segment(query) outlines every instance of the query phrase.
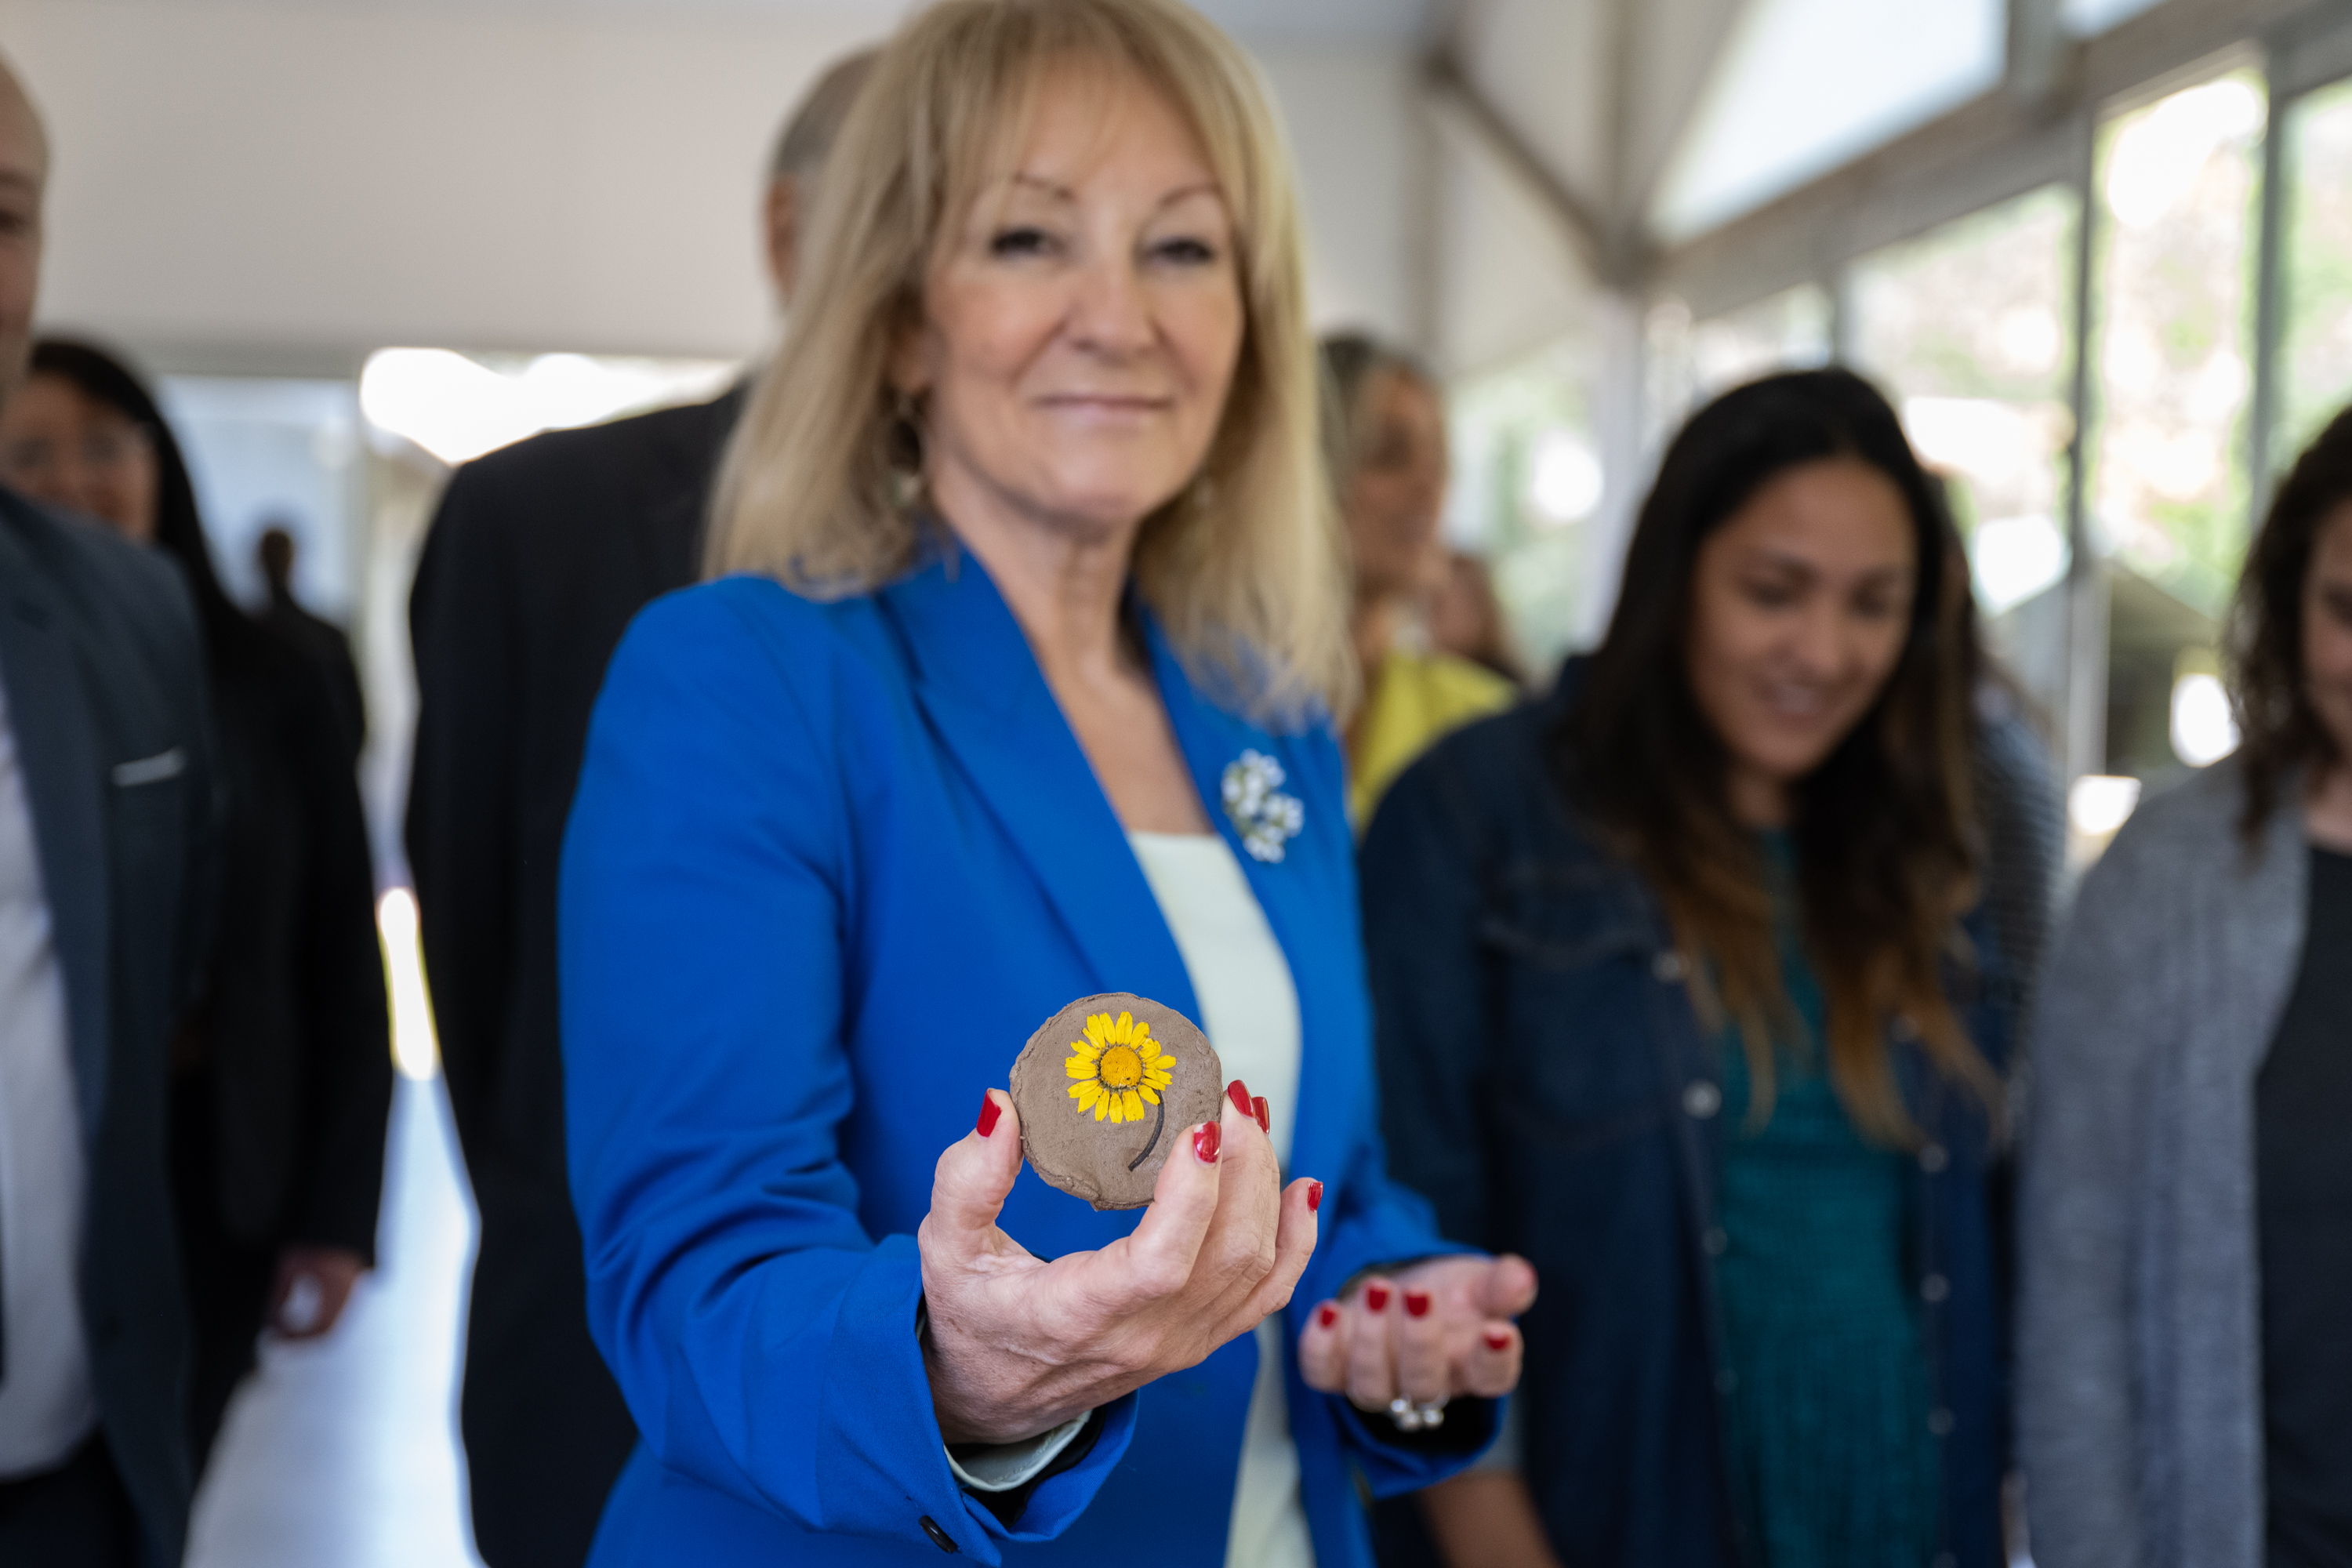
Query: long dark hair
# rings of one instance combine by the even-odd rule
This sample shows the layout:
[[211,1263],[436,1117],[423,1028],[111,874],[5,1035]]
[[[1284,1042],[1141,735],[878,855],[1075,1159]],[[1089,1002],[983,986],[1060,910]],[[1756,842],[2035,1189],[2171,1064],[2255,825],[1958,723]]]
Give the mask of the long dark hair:
[[1809,462],[1843,458],[1867,463],[1900,491],[1916,533],[1916,588],[1903,651],[1876,701],[1827,759],[1792,789],[1792,826],[1806,947],[1826,996],[1827,1069],[1850,1116],[1871,1137],[1898,1145],[1917,1140],[1885,1042],[1889,1024],[1906,1018],[1945,1075],[1970,1085],[1993,1114],[2000,1086],[1961,1027],[1945,992],[1945,967],[1958,949],[1957,917],[1975,897],[1969,784],[1973,723],[1965,617],[1974,609],[1940,490],[1915,458],[1887,402],[1858,375],[1834,369],[1776,375],[1729,392],[1695,415],[1671,444],[1638,519],[1612,622],[1554,737],[1554,760],[1571,799],[1650,880],[1696,971],[1703,1010],[1726,1012],[1738,1024],[1764,1114],[1772,1081],[1771,1025],[1789,1016],[1760,848],[1728,806],[1729,754],[1695,698],[1688,668],[1694,574],[1702,543],[1775,477]]
[[2232,694],[2241,730],[2240,755],[2245,795],[2241,827],[2248,847],[2252,848],[2275,809],[2289,773],[2298,768],[2332,766],[2344,760],[2307,693],[2304,663],[2304,594],[2320,527],[2341,505],[2352,500],[2352,407],[2338,413],[2299,458],[2279,488],[2251,548],[2236,595],[2230,641]]
[[174,435],[145,383],[121,357],[86,342],[50,336],[37,342],[30,357],[28,375],[54,375],[69,383],[88,397],[120,413],[140,426],[155,458],[157,516],[153,542],[176,559],[190,586],[209,657],[214,662],[261,656],[269,640],[260,627],[224,591],[211,559],[190,471]]

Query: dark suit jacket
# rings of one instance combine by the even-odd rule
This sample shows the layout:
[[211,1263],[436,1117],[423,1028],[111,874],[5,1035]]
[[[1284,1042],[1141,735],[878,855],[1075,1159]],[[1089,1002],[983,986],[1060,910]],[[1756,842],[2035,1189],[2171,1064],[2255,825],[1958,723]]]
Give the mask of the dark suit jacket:
[[109,1451],[138,1510],[147,1559],[161,1565],[181,1560],[190,1489],[182,1398],[186,1332],[165,1161],[165,1075],[169,1040],[199,984],[211,902],[215,788],[200,647],[187,591],[167,560],[94,528],[64,521],[0,489],[0,671],[26,784],[64,988],[89,1170],[80,1303]]
[[337,714],[345,730],[348,747],[354,763],[363,747],[366,734],[365,699],[348,637],[341,627],[308,611],[290,595],[274,593],[258,619],[288,641],[306,651],[325,668]]
[[215,1095],[217,1205],[228,1234],[252,1247],[294,1242],[342,1247],[373,1258],[392,1079],[383,972],[373,917],[373,869],[344,721],[324,667],[263,625],[243,623],[213,651],[212,670],[226,828],[221,909],[212,984],[194,1029]]
[[615,1386],[588,1337],[580,1241],[566,1184],[555,950],[557,860],[593,703],[619,637],[642,605],[696,579],[708,483],[741,402],[740,390],[712,403],[535,437],[463,467],[453,479],[426,542],[410,606],[420,698],[406,835],[446,1079],[481,1219],[462,1409],[478,1543],[493,1568],[541,1563],[576,1568],[635,1434]]

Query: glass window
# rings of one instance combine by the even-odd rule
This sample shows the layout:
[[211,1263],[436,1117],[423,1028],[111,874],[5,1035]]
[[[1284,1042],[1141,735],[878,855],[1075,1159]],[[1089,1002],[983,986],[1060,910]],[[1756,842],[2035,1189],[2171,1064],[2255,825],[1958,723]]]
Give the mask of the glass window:
[[1600,628],[1588,624],[1589,527],[1601,499],[1602,473],[1589,413],[1590,354],[1580,341],[1557,344],[1503,369],[1460,383],[1451,390],[1449,419],[1454,468],[1444,530],[1449,544],[1486,558],[1519,655],[1540,680],[1566,652],[1594,641]]
[[2283,260],[2284,339],[2279,362],[2280,417],[2270,447],[2278,473],[2284,469],[2336,411],[2352,400],[2352,81],[2311,93],[2293,105],[2285,118],[2285,239]]
[[1662,236],[1672,243],[1746,212],[1998,85],[2005,65],[2005,5],[1993,0],[1752,0],[1743,6],[1660,193],[1653,216]]
[[1826,363],[1832,355],[1832,305],[1826,289],[1805,284],[1724,314],[1698,321],[1690,328],[1691,378],[1696,402],[1702,402],[1735,385],[1777,370],[1812,367]]
[[2079,37],[2095,37],[2150,8],[2158,0],[2060,0],[2061,24],[2068,33]]
[[2256,73],[2239,70],[2176,92],[2115,120],[2101,130],[2095,184],[2104,220],[2095,266],[2100,295],[2091,505],[2095,538],[2105,554],[2109,592],[2108,772],[2147,777],[2206,756],[2209,747],[2175,745],[2177,690],[2209,673],[2248,533],[2252,279],[2257,248],[2264,89]]
[[1852,357],[1895,401],[1921,459],[1945,478],[1971,558],[1975,585],[1996,649],[2048,713],[2059,711],[2065,679],[2063,583],[2069,561],[2065,513],[2074,340],[2073,274],[2080,203],[2072,188],[2053,185],[1858,259],[1849,277]]
[[225,588],[251,606],[268,598],[256,549],[262,532],[274,527],[289,533],[296,544],[293,592],[308,606],[336,620],[349,621],[356,611],[362,565],[354,538],[360,510],[360,422],[354,389],[349,382],[250,377],[167,376],[159,385],[159,398],[182,442],[196,490],[215,567]]

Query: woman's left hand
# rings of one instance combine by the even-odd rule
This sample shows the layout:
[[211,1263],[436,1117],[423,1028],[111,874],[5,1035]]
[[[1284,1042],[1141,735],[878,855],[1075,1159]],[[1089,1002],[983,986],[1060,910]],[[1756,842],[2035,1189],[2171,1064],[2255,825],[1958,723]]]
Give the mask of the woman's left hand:
[[1501,1258],[1444,1257],[1388,1275],[1367,1276],[1344,1300],[1321,1302],[1313,1311],[1298,1342],[1302,1377],[1315,1390],[1345,1394],[1360,1409],[1388,1414],[1400,1398],[1415,1406],[1433,1406],[1458,1394],[1498,1398],[1517,1386],[1524,1345],[1512,1319],[1534,1302],[1536,1273],[1527,1260],[1507,1254]]

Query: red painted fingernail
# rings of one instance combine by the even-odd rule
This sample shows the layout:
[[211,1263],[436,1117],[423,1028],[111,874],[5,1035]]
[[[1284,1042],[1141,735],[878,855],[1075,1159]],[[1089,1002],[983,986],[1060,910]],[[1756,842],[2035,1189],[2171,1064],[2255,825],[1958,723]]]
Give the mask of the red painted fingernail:
[[1318,1181],[1311,1182],[1307,1196],[1310,1212],[1318,1211],[1323,1195],[1323,1184]]
[[983,1105],[977,1120],[976,1130],[979,1135],[984,1138],[991,1136],[1002,1114],[1002,1108],[991,1094],[984,1097]]
[[1327,1303],[1319,1307],[1318,1313],[1318,1321],[1321,1327],[1328,1329],[1336,1325],[1339,1316],[1339,1309],[1334,1305]]
[[1237,1079],[1229,1083],[1227,1096],[1238,1111],[1246,1117],[1254,1116],[1251,1098],[1243,1081]]
[[1263,1132],[1270,1133],[1270,1110],[1267,1100],[1264,1097],[1255,1097],[1252,1102],[1253,1112]]
[[1213,1163],[1217,1161],[1221,1146],[1221,1125],[1217,1122],[1212,1121],[1203,1124],[1194,1131],[1193,1145],[1196,1156],[1202,1163]]
[[1507,1331],[1496,1330],[1487,1331],[1484,1336],[1486,1343],[1490,1350],[1499,1352],[1507,1349],[1510,1343],[1510,1337]]
[[1380,1312],[1385,1310],[1390,1293],[1387,1286],[1372,1285],[1365,1289],[1365,1300],[1368,1310],[1373,1312]]
[[1425,1317],[1430,1310],[1431,1297],[1427,1291],[1406,1291],[1403,1298],[1404,1307],[1410,1316],[1416,1319]]

